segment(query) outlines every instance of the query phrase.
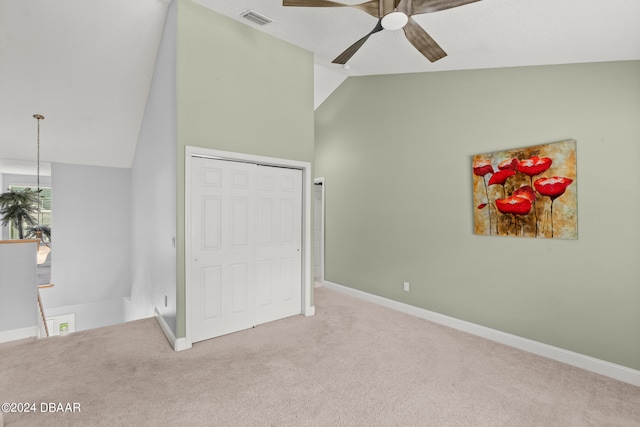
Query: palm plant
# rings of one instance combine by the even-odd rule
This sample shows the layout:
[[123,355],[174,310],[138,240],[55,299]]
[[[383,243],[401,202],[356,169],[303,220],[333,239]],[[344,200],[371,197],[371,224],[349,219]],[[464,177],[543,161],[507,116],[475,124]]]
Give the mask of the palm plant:
[[25,239],[25,226],[37,226],[38,222],[37,219],[39,199],[37,191],[33,191],[30,187],[23,190],[15,190],[9,189],[7,192],[0,194],[0,214],[2,217],[2,227],[10,223],[18,230],[19,239]]
[[31,226],[27,228],[25,235],[26,238],[31,239],[41,239],[46,245],[50,245],[51,241],[51,226],[47,225],[40,224],[40,225]]

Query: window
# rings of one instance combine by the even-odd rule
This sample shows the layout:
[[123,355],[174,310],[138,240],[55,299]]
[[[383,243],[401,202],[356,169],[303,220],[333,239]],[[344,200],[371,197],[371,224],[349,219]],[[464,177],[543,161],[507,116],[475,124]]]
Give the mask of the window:
[[[47,226],[51,227],[51,188],[41,186],[40,201],[41,199],[41,209],[39,218],[35,218],[41,226]],[[10,185],[9,189],[13,191],[22,191],[31,187],[32,191],[36,191],[37,187],[29,185]],[[10,229],[10,239],[19,239],[19,234],[18,229],[11,222]],[[24,229],[27,230],[28,226],[25,225]]]

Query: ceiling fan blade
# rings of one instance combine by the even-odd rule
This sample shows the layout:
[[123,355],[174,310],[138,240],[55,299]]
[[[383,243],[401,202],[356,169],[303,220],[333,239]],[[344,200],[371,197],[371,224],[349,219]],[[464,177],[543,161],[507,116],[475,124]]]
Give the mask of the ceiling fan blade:
[[379,0],[380,8],[380,17],[382,17],[387,14],[393,12],[397,6],[399,2],[398,0]]
[[346,7],[350,5],[347,5],[342,3],[326,0],[283,0],[283,6],[306,7]]
[[376,18],[380,18],[380,0],[371,0],[358,4],[346,4],[328,0],[283,0],[283,6],[304,7],[352,7],[363,11],[371,15]]
[[415,48],[423,54],[430,62],[434,62],[448,55],[426,32],[415,20],[409,17],[408,21],[404,28],[404,31],[407,38]]
[[341,64],[345,64],[364,44],[371,35],[382,30],[381,20],[379,20],[377,24],[372,31],[360,39],[349,47],[337,57],[331,63]]
[[383,15],[380,14],[380,0],[371,0],[364,3],[357,4],[353,5],[350,5],[350,7],[356,8],[365,12],[376,18],[382,18]]
[[482,0],[412,0],[409,7],[410,11],[410,15],[426,13],[435,12],[452,8],[457,7],[476,2]]

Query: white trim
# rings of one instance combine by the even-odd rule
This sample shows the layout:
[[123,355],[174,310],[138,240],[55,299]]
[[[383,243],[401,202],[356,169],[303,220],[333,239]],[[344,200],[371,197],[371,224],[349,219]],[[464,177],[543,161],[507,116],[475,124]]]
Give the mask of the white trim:
[[301,313],[305,316],[311,316],[315,314],[315,307],[311,305],[312,268],[311,249],[313,238],[311,227],[311,199],[312,195],[311,164],[307,162],[248,154],[216,150],[202,147],[186,146],[185,151],[185,277],[186,336],[184,340],[184,348],[190,348],[193,341],[190,336],[191,324],[190,314],[191,300],[189,289],[190,265],[188,261],[190,257],[190,216],[189,211],[191,204],[190,196],[191,178],[191,161],[193,157],[209,157],[215,159],[255,163],[268,166],[284,167],[302,170],[303,177],[303,235],[302,290]]
[[303,257],[304,257],[302,274],[303,278],[301,313],[306,317],[315,315],[315,307],[311,305],[311,298],[313,282],[312,271],[312,244],[313,240],[312,227],[312,197],[313,193],[312,188],[312,183],[311,164],[307,162],[298,162],[302,170],[304,183],[303,192],[303,228],[304,232],[303,236]]
[[22,339],[34,337],[38,337],[38,326],[34,326],[30,327],[23,328],[4,331],[0,331],[0,343],[8,342]]
[[191,342],[187,341],[188,340],[185,337],[176,339],[174,346],[174,350],[177,351],[181,351],[190,349],[192,346]]
[[176,337],[164,318],[159,311],[156,306],[154,310],[156,319],[160,326],[167,339],[174,349],[176,351],[180,351],[185,350],[191,348],[191,344],[186,342],[185,338],[176,339]]
[[640,387],[640,371],[588,356],[497,330],[455,318],[410,305],[327,281],[322,284],[327,288],[389,308],[449,327],[538,355],[599,374]]
[[[320,244],[320,269],[322,270],[321,279],[324,280],[325,276],[325,177],[319,177],[314,179],[314,184],[320,184],[322,188],[321,191],[321,220],[321,236],[322,236]],[[314,281],[316,276],[314,272]]]

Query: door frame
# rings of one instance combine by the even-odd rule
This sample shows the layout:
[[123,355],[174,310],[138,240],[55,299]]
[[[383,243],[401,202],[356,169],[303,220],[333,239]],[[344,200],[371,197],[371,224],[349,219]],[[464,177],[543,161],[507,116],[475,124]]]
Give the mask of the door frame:
[[[320,236],[321,234],[320,243],[320,267],[322,280],[324,283],[325,277],[325,177],[319,177],[314,179],[314,192],[316,185],[320,185],[322,190],[321,191],[320,223]],[[315,272],[314,274],[314,283],[315,281]],[[314,216],[314,222],[316,219]],[[314,269],[315,267],[315,261],[314,263]],[[315,214],[315,208],[314,211]]]
[[276,158],[257,155],[217,150],[203,147],[185,146],[185,153],[185,285],[185,306],[186,334],[185,338],[187,349],[193,344],[191,337],[192,326],[191,311],[192,300],[190,279],[191,275],[191,240],[190,236],[191,220],[191,182],[192,160],[195,157],[259,164],[259,165],[297,169],[302,170],[302,249],[301,314],[305,316],[314,316],[315,308],[311,303],[312,281],[312,268],[313,262],[311,258],[313,237],[311,226],[311,210],[312,186],[311,163],[287,159]]

